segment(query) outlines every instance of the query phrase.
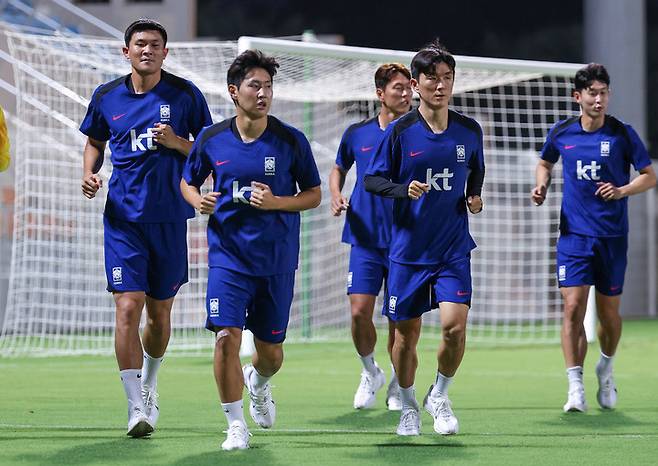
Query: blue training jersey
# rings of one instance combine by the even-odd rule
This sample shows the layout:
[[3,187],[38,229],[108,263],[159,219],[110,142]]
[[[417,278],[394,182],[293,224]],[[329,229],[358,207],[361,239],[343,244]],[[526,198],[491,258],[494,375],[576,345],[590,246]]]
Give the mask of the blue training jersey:
[[141,223],[166,223],[179,222],[194,217],[194,209],[184,200],[180,191],[180,179],[186,157],[176,150],[157,145],[153,140],[151,130],[157,122],[170,125],[178,136],[188,138],[191,133],[195,138],[203,127],[212,124],[211,116],[205,99],[199,90],[190,82],[162,70],[161,81],[147,93],[137,94],[132,87],[131,74],[99,86],[94,93],[79,131],[96,140],[109,142],[113,170],[109,183],[105,214],[122,220]]
[[365,175],[385,177],[395,183],[407,185],[414,180],[429,184],[430,190],[418,200],[394,199],[392,234],[389,259],[402,264],[435,265],[449,262],[465,256],[476,246],[469,232],[465,192],[466,185],[470,169],[478,167],[484,170],[483,143],[482,130],[476,121],[451,110],[447,129],[441,134],[434,134],[418,111],[414,109],[387,127],[384,138]]
[[600,237],[622,236],[628,234],[628,225],[627,198],[607,202],[595,195],[599,183],[608,182],[620,187],[629,183],[631,164],[638,171],[652,164],[646,148],[633,128],[611,116],[606,115],[604,126],[593,132],[587,132],[582,128],[579,116],[558,122],[549,132],[540,155],[543,160],[555,163],[562,157],[564,185],[561,210],[560,231],[564,233],[575,233],[587,236]]
[[378,118],[375,117],[350,126],[344,133],[337,153],[336,164],[345,171],[349,170],[356,161],[357,174],[356,182],[350,198],[342,236],[342,241],[349,244],[377,248],[388,248],[390,241],[390,233],[393,203],[391,199],[387,199],[367,192],[364,186],[364,174],[384,135],[384,131],[380,128]]
[[308,141],[301,132],[268,115],[267,128],[257,140],[249,143],[243,142],[238,132],[235,117],[204,129],[195,142],[183,171],[183,177],[189,185],[200,187],[209,175],[213,174],[213,190],[221,193],[217,200],[215,212],[209,218],[208,228],[209,266],[226,268],[255,276],[266,276],[293,272],[297,268],[299,251],[300,214],[296,212],[258,210],[249,204],[252,180],[268,185],[275,196],[290,196],[320,185],[320,178]]

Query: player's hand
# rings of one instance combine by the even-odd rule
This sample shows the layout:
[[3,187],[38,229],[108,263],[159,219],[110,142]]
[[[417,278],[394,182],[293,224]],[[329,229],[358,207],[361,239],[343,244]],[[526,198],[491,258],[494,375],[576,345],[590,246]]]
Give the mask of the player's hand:
[[536,206],[538,206],[542,205],[545,200],[547,192],[547,188],[544,186],[536,186],[531,192],[531,198],[533,202]]
[[621,190],[610,182],[598,182],[597,185],[598,187],[594,195],[601,197],[604,201],[608,201],[617,200],[623,198],[624,196]]
[[342,195],[332,196],[331,207],[331,211],[333,216],[340,216],[342,212],[347,210],[349,206],[348,200]]
[[408,186],[408,197],[413,200],[417,200],[425,193],[429,192],[429,184],[422,183],[414,179]]
[[481,212],[483,208],[483,203],[481,198],[478,194],[474,196],[469,196],[467,199],[467,206],[469,210],[472,214],[477,214]]
[[211,192],[202,196],[201,202],[198,210],[201,214],[210,215],[214,213],[216,207],[217,199],[221,194],[220,192]]
[[102,180],[99,175],[91,173],[83,177],[81,186],[84,196],[90,199],[94,198],[97,192],[102,186]]
[[173,129],[170,125],[159,123],[155,123],[154,127],[149,129],[152,133],[154,142],[168,148],[173,149],[178,149],[178,137],[175,133]]
[[252,190],[250,198],[250,204],[251,206],[261,210],[276,210],[277,208],[276,202],[277,198],[271,191],[270,187],[266,184],[254,181],[252,181],[251,184]]

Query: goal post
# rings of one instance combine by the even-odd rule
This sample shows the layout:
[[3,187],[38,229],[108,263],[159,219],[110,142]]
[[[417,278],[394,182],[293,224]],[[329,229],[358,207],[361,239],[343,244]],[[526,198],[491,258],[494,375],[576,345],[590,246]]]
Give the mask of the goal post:
[[[76,130],[86,111],[85,105],[96,86],[130,71],[120,52],[121,41],[94,38],[49,36],[7,32],[18,97],[17,116],[23,123],[16,138],[15,217],[8,303],[0,332],[0,355],[112,353],[114,305],[105,288],[102,245],[102,214],[105,190],[90,202],[78,190],[84,136]],[[558,342],[561,304],[554,271],[561,188],[558,163],[550,197],[541,209],[530,205],[529,197],[538,151],[552,123],[579,112],[570,96],[572,76],[580,65],[456,56],[457,68],[452,108],[478,120],[483,127],[487,170],[484,192],[485,212],[471,218],[471,230],[479,247],[473,252],[472,271],[475,292],[469,317],[469,340],[500,344]],[[322,178],[323,201],[320,207],[304,213],[302,220],[304,236],[288,334],[289,340],[350,339],[350,305],[345,293],[349,248],[340,242],[344,219],[330,216],[328,178],[342,133],[351,124],[375,115],[378,109],[373,80],[375,69],[384,62],[410,63],[412,52],[244,37],[238,41],[170,43],[165,68],[196,83],[207,98],[215,122],[232,115],[235,110],[226,90],[226,71],[240,49],[257,48],[276,57],[281,66],[275,80],[272,114],[306,132]],[[173,308],[170,352],[193,353],[212,349],[213,337],[204,329],[207,268],[206,218],[199,216],[188,223],[189,283],[181,289]],[[425,334],[433,335],[440,328],[436,311],[425,315]],[[375,313],[377,326],[384,326],[380,296]],[[350,171],[344,190],[348,194],[354,185],[354,170]],[[104,176],[111,174],[111,163],[105,157]]]

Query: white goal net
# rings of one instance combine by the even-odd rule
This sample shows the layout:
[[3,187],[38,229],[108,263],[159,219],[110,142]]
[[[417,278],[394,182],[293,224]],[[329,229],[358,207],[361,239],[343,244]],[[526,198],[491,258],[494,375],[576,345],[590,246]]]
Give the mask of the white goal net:
[[[17,118],[21,121],[16,140],[15,218],[8,301],[0,332],[0,355],[25,354],[112,353],[114,309],[111,295],[106,292],[103,262],[102,217],[105,189],[91,202],[79,192],[84,136],[77,130],[95,86],[129,72],[119,41],[7,33],[18,94]],[[453,108],[478,120],[484,129],[486,172],[483,215],[471,218],[471,229],[479,246],[473,254],[474,297],[469,318],[469,339],[500,343],[557,341],[561,301],[554,278],[554,249],[559,218],[560,184],[554,185],[546,205],[538,209],[530,205],[528,193],[533,185],[537,153],[550,126],[558,120],[578,113],[570,98],[571,80],[577,65],[458,57]],[[233,106],[226,94],[226,69],[241,48],[258,48],[276,57],[282,65],[275,79],[273,114],[304,131],[310,140],[323,181],[323,201],[321,207],[303,214],[302,247],[288,339],[349,338],[350,311],[345,286],[349,248],[339,242],[344,219],[331,217],[327,182],[342,132],[352,123],[376,115],[373,74],[380,63],[395,61],[409,65],[412,53],[250,38],[234,42],[171,43],[165,68],[192,81],[205,93],[215,122],[232,115]],[[174,306],[171,351],[189,352],[210,349],[213,338],[203,329],[207,270],[205,218],[198,217],[188,223],[190,282],[181,289]],[[438,327],[437,311],[425,316],[425,324],[431,333]],[[102,176],[107,180],[112,168],[106,155]],[[350,193],[355,177],[351,172],[344,191]]]

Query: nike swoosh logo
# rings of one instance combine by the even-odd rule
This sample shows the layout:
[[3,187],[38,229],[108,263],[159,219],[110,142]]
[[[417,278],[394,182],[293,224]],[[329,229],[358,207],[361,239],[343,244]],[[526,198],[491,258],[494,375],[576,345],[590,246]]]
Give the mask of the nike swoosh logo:
[[285,332],[285,330],[273,330],[271,331],[272,335],[276,335],[281,334]]
[[565,145],[564,148],[566,150],[568,150],[576,147],[576,145]]
[[112,115],[112,120],[115,121],[121,118],[127,114],[125,113],[122,114],[113,116]]
[[466,296],[470,294],[470,292],[466,291],[457,291],[457,295],[460,296]]
[[373,149],[374,146],[364,147],[362,146],[361,148],[361,152],[367,152]]
[[230,160],[227,160],[223,161],[216,161],[215,165],[218,166],[220,166],[229,162],[230,162]]
[[610,289],[611,291],[615,291],[619,289],[621,287],[619,286],[611,286]]
[[410,157],[414,157],[419,155],[423,153],[424,153],[424,151],[420,151],[416,152],[411,151],[410,153]]

